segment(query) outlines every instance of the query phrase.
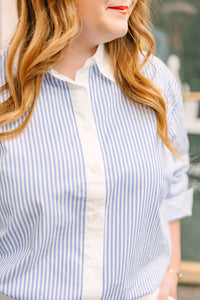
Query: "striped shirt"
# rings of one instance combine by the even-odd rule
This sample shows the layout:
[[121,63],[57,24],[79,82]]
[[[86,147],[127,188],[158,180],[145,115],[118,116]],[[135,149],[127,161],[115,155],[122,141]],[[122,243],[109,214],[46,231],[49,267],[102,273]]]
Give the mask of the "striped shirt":
[[[157,122],[155,112],[141,104],[135,103],[124,96],[115,81],[109,59],[105,54],[103,45],[100,45],[95,55],[87,60],[83,68],[78,71],[74,81],[51,70],[44,75],[40,93],[33,116],[26,130],[17,138],[0,143],[0,292],[21,300],[110,300],[135,299],[154,292],[158,287],[169,263],[171,252],[169,222],[191,214],[192,192],[188,187],[188,139],[184,128],[182,99],[180,91],[174,78],[165,65],[155,57],[151,58],[154,66],[149,63],[145,66],[144,72],[167,96],[169,135],[177,150],[182,153],[182,160],[176,159],[163,144],[157,134]],[[1,51],[0,58],[0,85],[5,81],[7,51]],[[1,127],[1,131],[15,128],[22,120]],[[5,94],[0,100],[5,101]]]

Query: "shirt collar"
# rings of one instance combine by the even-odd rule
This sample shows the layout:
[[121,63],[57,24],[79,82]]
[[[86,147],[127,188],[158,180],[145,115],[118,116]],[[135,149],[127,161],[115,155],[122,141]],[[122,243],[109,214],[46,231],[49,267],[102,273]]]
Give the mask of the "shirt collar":
[[110,80],[115,82],[114,73],[111,63],[111,60],[109,56],[106,52],[103,44],[100,44],[98,47],[96,52],[94,56],[93,56],[98,67],[98,68],[102,74]]
[[[108,54],[106,52],[104,46],[104,44],[100,44],[97,49],[96,53],[93,56],[86,60],[86,61],[82,69],[84,69],[90,67],[91,67],[96,64],[100,72],[107,78],[112,81],[115,81],[114,74],[112,67],[110,58]],[[63,79],[61,80],[66,80],[70,82],[74,82],[74,81],[60,74],[54,69],[53,69],[49,71],[49,73],[58,78]]]

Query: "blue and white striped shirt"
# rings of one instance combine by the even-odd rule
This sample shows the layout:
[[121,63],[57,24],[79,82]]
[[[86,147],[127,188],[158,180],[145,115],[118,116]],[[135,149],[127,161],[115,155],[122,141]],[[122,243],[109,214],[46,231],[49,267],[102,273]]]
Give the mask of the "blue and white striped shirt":
[[[154,67],[150,64],[146,65],[144,72],[167,95],[169,134],[176,147],[183,154],[182,161],[175,158],[158,138],[156,116],[154,112],[143,105],[132,102],[123,95],[115,81],[109,59],[105,54],[103,45],[100,45],[95,55],[87,61],[84,67],[78,71],[74,81],[53,70],[45,74],[40,93],[32,119],[23,134],[17,138],[0,143],[0,292],[20,300],[110,300],[135,299],[151,293],[157,289],[169,263],[171,252],[169,222],[191,214],[192,198],[192,191],[187,189],[188,181],[186,173],[188,166],[188,142],[183,122],[183,111],[181,93],[172,75],[163,63],[156,58],[152,58]],[[0,56],[0,85],[5,81],[7,51],[1,51]],[[2,126],[1,131],[15,128],[21,120],[9,125]],[[5,95],[0,100],[4,101]]]

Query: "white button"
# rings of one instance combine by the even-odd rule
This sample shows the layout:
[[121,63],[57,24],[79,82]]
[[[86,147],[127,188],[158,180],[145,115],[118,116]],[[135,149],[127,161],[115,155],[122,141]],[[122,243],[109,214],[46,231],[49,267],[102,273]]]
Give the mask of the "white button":
[[99,165],[94,165],[94,166],[90,168],[91,172],[95,174],[99,173],[100,169]]
[[99,266],[98,262],[95,260],[89,260],[86,262],[85,263],[88,268],[98,268]]
[[98,220],[100,217],[100,215],[96,213],[95,212],[92,216],[92,217],[94,220]]
[[87,131],[91,130],[92,128],[91,124],[87,123],[83,125],[83,129]]

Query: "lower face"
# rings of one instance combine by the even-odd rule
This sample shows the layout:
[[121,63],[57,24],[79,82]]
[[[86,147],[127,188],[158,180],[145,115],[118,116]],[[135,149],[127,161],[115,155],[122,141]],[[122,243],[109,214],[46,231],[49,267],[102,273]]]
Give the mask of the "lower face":
[[101,43],[105,43],[124,36],[128,30],[128,19],[137,1],[138,0],[78,0],[79,11],[82,23],[82,28],[81,35],[84,39],[92,44],[97,45]]

